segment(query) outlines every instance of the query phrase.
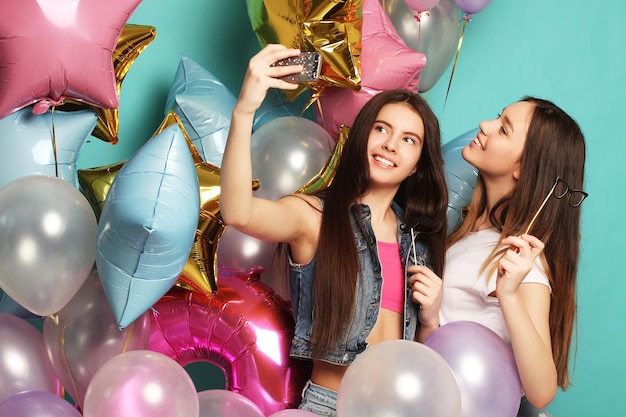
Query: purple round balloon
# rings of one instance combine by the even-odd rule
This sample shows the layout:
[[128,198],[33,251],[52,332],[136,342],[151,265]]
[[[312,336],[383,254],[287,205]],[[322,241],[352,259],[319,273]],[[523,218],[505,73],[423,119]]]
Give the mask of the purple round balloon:
[[80,412],[67,401],[51,393],[42,391],[26,391],[13,396],[0,403],[0,416],[23,417],[81,417]]
[[443,357],[453,371],[457,379],[461,394],[462,413],[460,417],[515,417],[519,409],[522,391],[516,364],[512,350],[506,342],[490,329],[478,323],[469,321],[458,321],[445,324],[435,331],[424,343]]

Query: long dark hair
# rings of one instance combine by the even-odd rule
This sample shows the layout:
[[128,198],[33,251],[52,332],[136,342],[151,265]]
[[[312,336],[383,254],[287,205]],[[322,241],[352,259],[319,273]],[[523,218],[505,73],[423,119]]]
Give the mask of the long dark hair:
[[[584,136],[579,126],[567,113],[550,101],[532,97],[524,97],[521,101],[530,102],[534,107],[521,160],[521,173],[516,187],[507,195],[497,202],[488,214],[491,223],[501,231],[501,237],[523,234],[534,214],[553,185],[557,176],[565,180],[572,189],[582,189],[586,154]],[[562,199],[550,198],[529,232],[545,243],[544,258],[552,290],[549,320],[553,355],[558,375],[558,385],[565,390],[570,384],[568,368],[570,349],[577,307],[576,298],[576,287],[580,240],[580,208],[569,207],[568,197]],[[486,199],[483,180],[479,175],[473,198],[466,218],[458,230],[450,236],[449,245],[455,242],[472,230],[477,220],[486,209]],[[486,264],[492,264],[499,258],[500,252],[494,252]]]
[[364,106],[356,118],[346,141],[331,185],[323,193],[324,207],[320,233],[314,289],[315,319],[313,329],[313,350],[318,357],[334,345],[341,335],[354,307],[357,276],[360,268],[353,234],[350,223],[350,210],[357,199],[366,193],[370,184],[367,147],[369,136],[378,115],[383,106],[390,103],[408,103],[421,117],[424,124],[424,143],[416,173],[403,181],[394,199],[403,208],[405,219],[426,216],[434,221],[431,233],[425,235],[431,257],[432,268],[439,275],[443,273],[446,229],[447,189],[444,175],[439,122],[426,102],[419,95],[399,89],[382,92],[371,98]]

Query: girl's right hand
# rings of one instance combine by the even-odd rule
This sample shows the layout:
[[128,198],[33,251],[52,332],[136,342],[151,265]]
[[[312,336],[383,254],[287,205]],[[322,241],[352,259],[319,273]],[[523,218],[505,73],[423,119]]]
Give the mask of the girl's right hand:
[[284,66],[280,66],[272,67],[271,65],[278,60],[290,57],[297,56],[301,53],[299,49],[288,48],[279,44],[269,44],[250,59],[248,67],[240,93],[238,101],[235,107],[237,111],[248,113],[254,113],[261,105],[266,95],[269,88],[277,88],[287,90],[293,90],[299,87],[297,84],[291,83],[278,78],[283,76],[297,73],[303,70],[302,65]]

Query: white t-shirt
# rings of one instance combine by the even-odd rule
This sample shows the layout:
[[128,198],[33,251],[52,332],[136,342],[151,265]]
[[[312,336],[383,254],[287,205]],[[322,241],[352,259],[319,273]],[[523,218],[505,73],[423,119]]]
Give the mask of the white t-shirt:
[[[495,332],[510,345],[510,337],[505,324],[498,299],[494,296],[489,296],[496,288],[496,271],[487,279],[487,270],[479,275],[482,264],[492,251],[499,238],[500,234],[496,228],[482,230],[469,234],[457,242],[447,250],[443,281],[442,302],[440,310],[440,324],[443,325],[450,322],[463,320],[477,322],[489,328]],[[538,257],[535,266],[524,279],[522,283],[539,283],[550,287],[549,282]]]

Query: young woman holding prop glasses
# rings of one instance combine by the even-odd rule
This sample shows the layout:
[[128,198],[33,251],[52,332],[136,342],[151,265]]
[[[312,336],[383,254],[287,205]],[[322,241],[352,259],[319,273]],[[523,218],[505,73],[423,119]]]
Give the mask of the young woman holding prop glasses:
[[[459,320],[470,320],[484,325],[499,334],[512,348],[523,388],[523,394],[519,416],[548,416],[547,411],[540,409],[552,402],[558,387],[565,389],[569,386],[568,361],[576,309],[576,284],[580,236],[580,205],[588,194],[582,191],[585,159],[585,141],[578,124],[560,108],[546,100],[527,97],[506,107],[496,119],[480,123],[477,137],[461,151],[464,159],[477,168],[479,173],[474,193],[462,223],[449,237],[443,280],[443,290],[440,312],[440,325]],[[419,291],[419,282],[411,289]]]

